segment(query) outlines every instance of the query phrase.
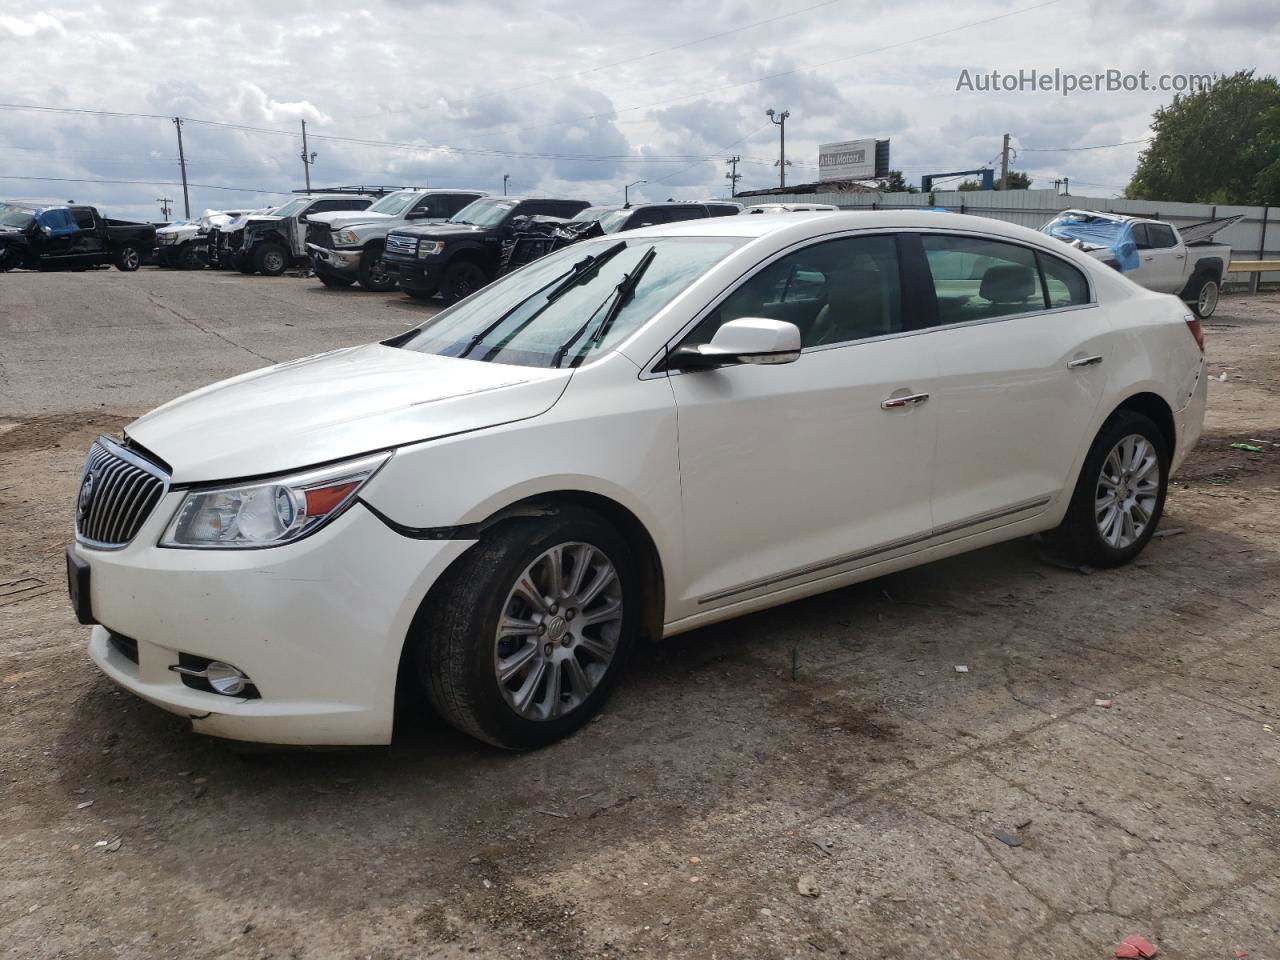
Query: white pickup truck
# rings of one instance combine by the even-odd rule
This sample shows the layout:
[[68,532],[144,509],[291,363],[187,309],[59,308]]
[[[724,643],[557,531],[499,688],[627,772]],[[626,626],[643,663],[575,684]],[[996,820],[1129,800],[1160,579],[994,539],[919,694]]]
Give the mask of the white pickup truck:
[[[1150,290],[1176,295],[1190,305],[1198,318],[1207,320],[1216,310],[1223,276],[1231,260],[1230,245],[1213,243],[1212,238],[1222,230],[1240,220],[1241,216],[1225,217],[1177,228],[1164,221],[1084,210],[1065,210],[1043,227],[1042,232],[1074,244],[1090,255],[1120,269],[1129,279]],[[1115,228],[1114,237],[1131,233],[1136,253],[1127,269],[1116,247],[1101,240],[1082,239],[1079,235],[1098,227],[1100,233],[1111,227]]]
[[239,210],[217,211],[207,209],[199,219],[175,223],[157,230],[155,258],[159,266],[166,267],[179,267],[183,269],[200,269],[205,264],[205,249],[207,235],[213,226],[227,223],[234,219],[245,215],[249,211]]

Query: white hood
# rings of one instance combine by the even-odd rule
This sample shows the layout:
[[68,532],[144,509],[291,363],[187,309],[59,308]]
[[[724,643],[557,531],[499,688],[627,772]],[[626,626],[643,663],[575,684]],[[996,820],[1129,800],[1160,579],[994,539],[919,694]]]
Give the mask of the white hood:
[[306,219],[310,222],[328,225],[334,231],[355,225],[365,224],[394,219],[391,215],[365,211],[333,211],[309,215]]
[[570,379],[570,370],[541,369],[450,358],[372,344],[331,352],[254,371],[192,392],[153,410],[127,427],[126,434],[172,466],[174,483],[202,482],[278,473],[375,451],[534,417],[552,408]]

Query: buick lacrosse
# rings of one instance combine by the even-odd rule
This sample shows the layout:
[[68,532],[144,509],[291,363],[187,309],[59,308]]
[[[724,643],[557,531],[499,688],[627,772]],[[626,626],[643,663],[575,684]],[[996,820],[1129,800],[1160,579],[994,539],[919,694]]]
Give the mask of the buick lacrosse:
[[1206,391],[1201,326],[1175,297],[1149,292],[1061,241],[997,221],[935,212],[870,212],[721,218],[654,227],[573,245],[541,258],[397,337],[261,369],[187,394],[92,445],[78,493],[75,543],[67,549],[68,585],[94,661],[115,682],[217,737],[290,744],[372,744],[390,740],[397,692],[417,683],[448,723],[505,748],[533,748],[568,734],[598,711],[634,645],[1011,538],[1047,531],[1085,564],[1123,565],[1144,548],[1159,522],[1168,481],[1201,433]]

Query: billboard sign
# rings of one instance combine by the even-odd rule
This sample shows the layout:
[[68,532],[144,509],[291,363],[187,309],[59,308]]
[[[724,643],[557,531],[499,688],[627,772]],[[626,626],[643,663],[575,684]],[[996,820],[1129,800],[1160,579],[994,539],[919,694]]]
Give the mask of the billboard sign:
[[[819,145],[819,181],[857,179],[870,179],[884,174],[879,172],[877,141],[874,137],[863,139]],[[885,159],[883,166],[887,167],[887,148]],[[884,141],[886,149],[889,141]]]

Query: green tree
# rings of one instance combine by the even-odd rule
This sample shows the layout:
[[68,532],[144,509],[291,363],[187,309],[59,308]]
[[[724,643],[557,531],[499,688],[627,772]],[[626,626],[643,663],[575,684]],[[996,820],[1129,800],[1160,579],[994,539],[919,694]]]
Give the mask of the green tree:
[[1153,119],[1154,138],[1141,154],[1125,195],[1132,199],[1182,201],[1222,204],[1280,204],[1280,83],[1272,75],[1257,79],[1251,69],[1218,80],[1211,88],[1175,97],[1172,103],[1156,110]]
[[996,189],[1002,190],[1030,189],[1031,179],[1027,174],[1023,172],[1010,170],[1006,181],[996,180]]
[[880,190],[883,192],[898,192],[915,193],[919,192],[917,188],[906,181],[905,177],[900,170],[890,170],[887,178],[880,181]]
[[983,188],[980,180],[972,179],[965,179],[955,189],[962,192],[979,191]]

